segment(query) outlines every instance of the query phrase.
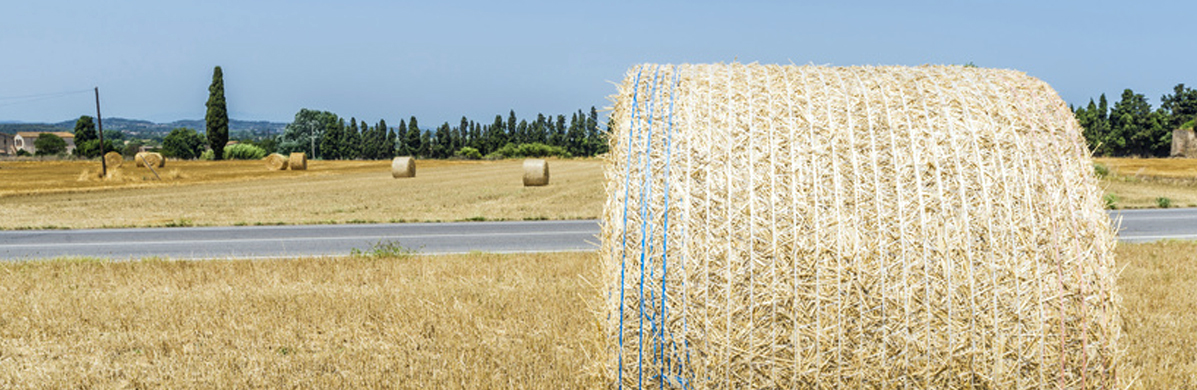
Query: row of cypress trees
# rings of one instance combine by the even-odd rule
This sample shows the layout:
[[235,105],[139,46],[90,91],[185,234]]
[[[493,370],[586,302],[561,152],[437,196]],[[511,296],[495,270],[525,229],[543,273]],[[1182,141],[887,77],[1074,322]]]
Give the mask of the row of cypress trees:
[[300,110],[278,139],[278,152],[309,152],[316,158],[329,160],[344,159],[387,159],[400,155],[410,155],[425,158],[448,158],[452,157],[475,158],[489,155],[503,157],[503,153],[521,145],[537,145],[551,155],[584,157],[605,153],[607,144],[604,133],[599,127],[597,110],[591,106],[589,113],[579,110],[568,117],[564,115],[548,116],[539,113],[534,120],[518,119],[512,109],[505,118],[497,114],[491,123],[480,123],[464,117],[455,125],[446,122],[434,128],[421,128],[417,118],[413,116],[391,128],[383,119],[374,124],[351,117],[348,121],[331,112],[306,109]]

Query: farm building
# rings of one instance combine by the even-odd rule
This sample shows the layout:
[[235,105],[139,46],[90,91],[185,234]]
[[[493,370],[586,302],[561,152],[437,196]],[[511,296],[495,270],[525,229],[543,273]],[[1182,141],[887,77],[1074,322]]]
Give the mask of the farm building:
[[[14,149],[22,149],[31,154],[36,154],[35,140],[44,132],[18,132],[14,137],[13,141]],[[60,137],[66,142],[66,154],[72,154],[75,148],[74,134],[69,132],[50,132]]]
[[13,155],[16,151],[14,147],[14,136],[10,134],[0,133],[0,155]]
[[1172,147],[1170,157],[1193,158],[1197,158],[1197,138],[1193,129],[1177,129],[1173,131],[1172,140]]
[[1124,389],[1119,372],[1121,326],[1113,253],[1114,236],[1081,129],[1072,112],[1048,84],[1018,71],[955,66],[883,67],[784,66],[748,64],[670,65],[646,64],[632,67],[613,100],[601,253],[606,266],[608,351],[605,366],[611,388],[755,389],[768,388],[983,388]]

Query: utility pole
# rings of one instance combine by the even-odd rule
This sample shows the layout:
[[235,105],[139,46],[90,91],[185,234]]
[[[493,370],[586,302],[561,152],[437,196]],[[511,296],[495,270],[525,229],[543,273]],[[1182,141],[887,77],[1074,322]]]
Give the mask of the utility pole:
[[104,138],[102,124],[102,119],[100,113],[100,107],[98,91],[98,87],[94,87],[96,106],[97,116],[97,124],[99,135],[99,147],[101,152],[101,156],[102,169],[101,178],[107,178],[106,157],[104,151]]

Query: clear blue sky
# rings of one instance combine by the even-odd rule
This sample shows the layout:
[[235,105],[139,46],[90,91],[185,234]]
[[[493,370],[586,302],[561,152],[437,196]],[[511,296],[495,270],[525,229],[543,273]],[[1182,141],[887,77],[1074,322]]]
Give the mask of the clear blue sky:
[[513,108],[520,117],[608,106],[607,98],[630,65],[643,62],[693,63],[744,62],[847,65],[908,65],[975,62],[978,66],[1017,69],[1051,83],[1068,103],[1082,104],[1104,92],[1114,101],[1125,87],[1147,95],[1153,105],[1178,82],[1197,86],[1197,1],[893,1],[833,2],[811,5],[802,2],[614,1],[476,1],[460,2],[216,0],[198,1],[44,1],[5,2],[0,34],[0,121],[53,122],[95,113],[91,95],[79,94],[33,101],[10,98],[100,88],[104,116],[166,121],[202,118],[213,66],[223,66],[229,110],[233,118],[289,122],[300,108],[330,110],[341,116],[392,123],[415,114],[423,128],[465,116],[484,122]]

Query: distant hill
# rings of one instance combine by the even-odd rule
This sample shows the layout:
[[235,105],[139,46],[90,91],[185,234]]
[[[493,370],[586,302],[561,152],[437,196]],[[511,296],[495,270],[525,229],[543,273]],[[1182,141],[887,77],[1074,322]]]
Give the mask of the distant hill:
[[[103,130],[114,130],[134,134],[141,134],[147,136],[168,134],[172,129],[183,127],[194,129],[203,133],[205,126],[204,120],[182,120],[166,123],[156,123],[148,121],[113,117],[115,118],[103,118]],[[230,119],[230,133],[238,133],[262,136],[280,134],[287,123],[282,123],[263,121],[249,121]],[[25,123],[10,121],[0,121],[0,132],[11,134],[20,131],[73,131],[75,119],[54,123]]]
[[0,133],[13,134],[20,132],[48,132],[71,131],[73,130],[73,125],[69,128],[66,129],[52,125],[44,124],[18,123],[2,123],[0,126]]

